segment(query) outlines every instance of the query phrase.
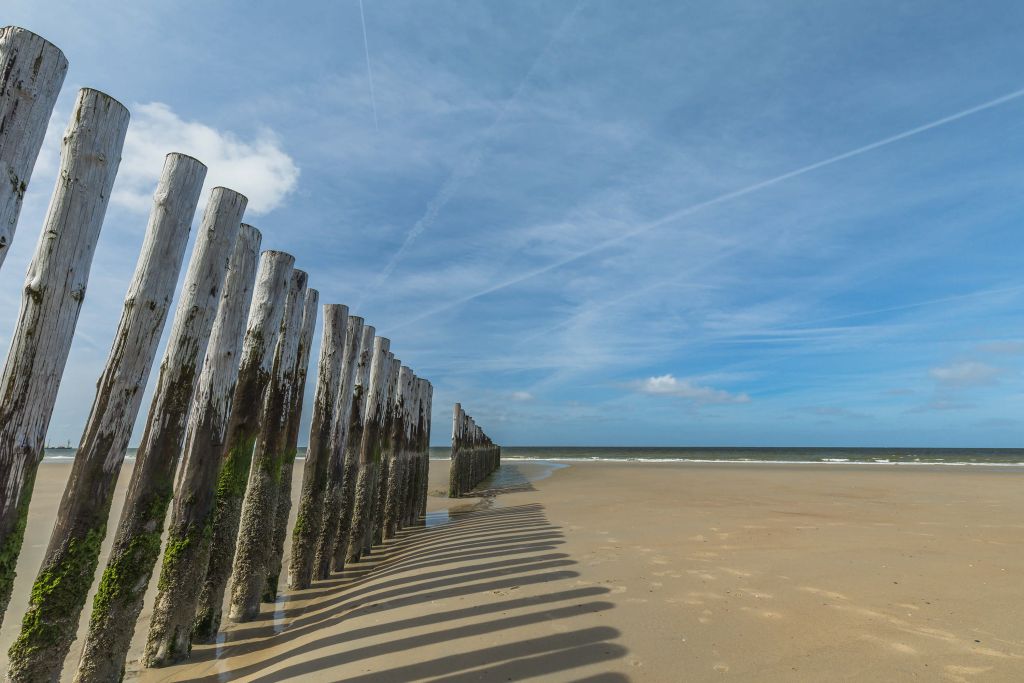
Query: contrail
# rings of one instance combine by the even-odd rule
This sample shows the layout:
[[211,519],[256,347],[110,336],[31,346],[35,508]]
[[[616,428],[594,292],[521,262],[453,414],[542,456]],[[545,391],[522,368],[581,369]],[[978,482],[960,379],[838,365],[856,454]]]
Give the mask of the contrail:
[[484,159],[494,136],[503,123],[512,104],[518,100],[522,93],[533,79],[539,67],[545,60],[554,44],[563,36],[582,7],[583,0],[579,0],[562,20],[515,89],[512,95],[503,102],[497,116],[481,137],[481,141],[477,148],[457,165],[436,194],[429,202],[423,215],[412,227],[406,235],[401,245],[378,275],[363,293],[363,298],[377,290],[390,276],[411,245],[422,233],[433,225],[444,208],[452,199],[465,181],[476,174]]
[[724,203],[756,192],[794,178],[875,150],[962,119],[1020,98],[1024,95],[1023,88],[936,120],[791,171],[680,209],[655,220],[642,224],[634,229],[536,269],[521,274],[502,282],[465,296],[406,320],[393,327],[397,329],[419,321],[486,295],[502,290],[577,261],[591,254],[650,231],[706,208]]
[[359,6],[364,44],[364,48],[368,78],[370,97],[373,114],[375,129],[379,131],[379,127],[373,79],[372,74],[368,41],[365,19],[363,0],[359,0]]

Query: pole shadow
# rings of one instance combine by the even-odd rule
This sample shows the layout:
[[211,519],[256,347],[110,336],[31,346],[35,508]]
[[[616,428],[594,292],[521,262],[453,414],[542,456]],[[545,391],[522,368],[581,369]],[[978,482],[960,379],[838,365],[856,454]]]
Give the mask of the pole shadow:
[[614,608],[608,588],[578,582],[577,561],[559,548],[565,543],[562,529],[549,521],[541,504],[527,504],[476,510],[454,516],[448,523],[430,528],[407,529],[354,566],[303,591],[290,592],[276,605],[267,607],[256,621],[226,627],[221,644],[196,646],[192,655],[191,677],[174,676],[174,667],[160,671],[167,677],[150,679],[214,683],[242,680],[264,683],[291,680],[341,680],[371,683],[430,680],[461,681],[511,681],[539,677],[545,680],[574,680],[573,670],[592,667],[581,680],[617,682],[628,680],[625,675],[605,671],[610,663],[628,654],[617,641],[621,633],[607,625],[606,614]]

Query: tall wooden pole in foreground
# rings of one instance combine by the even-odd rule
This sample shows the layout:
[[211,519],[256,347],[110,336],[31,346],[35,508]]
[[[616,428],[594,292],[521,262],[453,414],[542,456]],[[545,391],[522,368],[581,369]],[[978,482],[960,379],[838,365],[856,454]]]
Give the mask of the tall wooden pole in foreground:
[[347,548],[348,530],[351,520],[355,486],[358,469],[358,453],[365,412],[365,388],[368,382],[375,328],[365,324],[361,318],[356,318],[358,330],[350,333],[346,340],[345,363],[336,424],[332,431],[331,456],[328,472],[322,522],[318,534],[313,569],[315,578],[325,579],[329,577],[332,569],[339,572],[343,569]]
[[75,458],[48,547],[32,590],[29,608],[23,618],[21,633],[10,651],[10,681],[58,680],[64,659],[76,635],[80,615],[95,574],[115,486],[173,296],[206,170],[202,163],[182,154],[167,155],[143,245],[107,362],[97,384],[97,392]]
[[339,426],[337,417],[345,403],[341,396],[343,371],[354,366],[346,356],[346,351],[355,347],[348,340],[354,324],[350,324],[347,306],[332,304],[323,306],[324,320],[316,386],[314,396],[311,425],[295,526],[293,530],[288,584],[291,589],[307,588],[311,584],[317,535],[322,524],[333,432]]
[[208,641],[214,638],[220,627],[225,592],[232,568],[243,499],[245,494],[264,396],[268,385],[294,264],[294,257],[284,252],[270,251],[262,253],[255,294],[250,310],[230,413],[216,484],[212,537],[210,543],[209,560],[195,612],[192,641]]
[[379,463],[382,447],[383,430],[387,413],[385,394],[391,362],[393,355],[389,352],[390,340],[381,336],[374,339],[372,363],[368,387],[365,418],[359,452],[359,466],[356,481],[352,521],[349,528],[347,563],[357,562],[365,549],[368,534],[372,527],[374,485],[379,471]]
[[[252,299],[261,239],[260,231],[250,225],[242,224],[233,253],[189,420],[182,464],[178,474],[173,508],[143,662],[147,666],[159,666],[187,659],[191,650],[191,629],[200,590],[208,562],[216,483],[220,468],[227,422],[238,372],[238,359],[248,311]],[[256,296],[264,298],[270,295],[262,289]]]
[[89,628],[75,680],[80,683],[121,679],[125,660],[149,580],[160,551],[160,537],[173,490],[173,480],[196,383],[202,366],[228,266],[247,201],[243,195],[222,187],[212,189],[185,279],[142,439],[141,439],[114,543],[93,604]]
[[276,600],[280,573],[282,568],[284,547],[287,534],[287,525],[291,508],[291,495],[293,472],[298,442],[311,344],[318,312],[319,292],[310,288],[306,293],[298,348],[295,362],[294,377],[283,458],[278,491],[271,551],[262,598],[263,602],[272,602]]
[[83,88],[79,95],[62,143],[60,171],[33,260],[28,268],[19,316],[0,381],[0,620],[9,603],[36,471],[43,454],[45,436],[86,289],[93,254],[118,166],[129,117],[128,111],[115,100],[98,91]]
[[0,29],[0,268],[2,266],[13,240],[24,196],[47,130],[48,122],[65,77],[68,63],[60,49],[33,33],[19,27],[9,26]]
[[252,465],[243,504],[232,573],[228,617],[237,622],[250,620],[258,614],[265,579],[273,526],[290,402],[303,307],[308,277],[304,271],[295,270],[292,276],[280,334],[274,356],[272,373],[260,417],[260,428],[252,458]]

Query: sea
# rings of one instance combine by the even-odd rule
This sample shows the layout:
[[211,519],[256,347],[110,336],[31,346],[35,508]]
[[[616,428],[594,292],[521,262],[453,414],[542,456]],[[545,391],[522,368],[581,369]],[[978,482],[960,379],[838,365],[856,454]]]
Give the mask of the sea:
[[[502,460],[565,462],[601,461],[646,463],[667,462],[692,463],[764,463],[781,464],[887,465],[902,466],[927,465],[993,467],[1024,467],[1024,449],[962,448],[904,448],[800,447],[537,447],[502,447]],[[68,461],[74,458],[75,448],[47,447],[44,460],[52,462]],[[450,456],[450,448],[433,446],[430,450],[430,460],[447,460]],[[129,449],[127,456],[129,460],[134,458],[135,449]],[[299,448],[298,458],[304,457],[305,448]]]

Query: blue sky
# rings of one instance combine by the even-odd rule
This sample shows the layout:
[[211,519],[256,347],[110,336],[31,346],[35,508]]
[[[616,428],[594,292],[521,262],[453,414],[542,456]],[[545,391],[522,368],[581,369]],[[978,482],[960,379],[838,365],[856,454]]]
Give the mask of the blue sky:
[[210,183],[228,185],[250,196],[247,220],[263,230],[265,247],[293,252],[325,302],[346,303],[391,339],[396,354],[435,384],[434,444],[444,444],[456,399],[495,439],[506,444],[1021,446],[1024,409],[1024,230],[1024,5],[1012,2],[614,2],[610,0],[485,2],[365,0],[366,50],[357,0],[277,3],[179,1],[173,3],[6,0],[2,20],[40,33],[64,49],[71,66],[10,255],[0,276],[0,339],[6,347],[16,317],[20,287],[53,185],[59,138],[79,86],[101,88],[129,106],[134,119],[50,432],[50,442],[78,441],[142,238],[149,201],[164,152],[187,151],[210,165]]

